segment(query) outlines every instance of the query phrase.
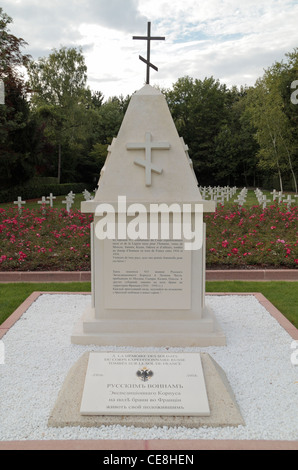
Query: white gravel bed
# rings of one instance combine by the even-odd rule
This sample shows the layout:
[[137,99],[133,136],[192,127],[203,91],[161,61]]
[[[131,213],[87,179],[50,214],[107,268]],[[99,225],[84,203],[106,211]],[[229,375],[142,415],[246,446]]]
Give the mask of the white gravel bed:
[[[73,427],[56,429],[47,427],[48,417],[55,403],[60,389],[71,367],[82,355],[85,351],[125,351],[129,349],[71,345],[70,338],[74,323],[79,319],[90,300],[90,295],[80,295],[42,294],[3,338],[5,349],[5,364],[0,366],[0,441],[21,440],[109,439],[121,440],[126,439],[146,440],[151,439],[182,439],[293,440],[298,439],[298,369],[291,361],[291,345],[293,340],[259,302],[254,296],[206,296],[207,302],[213,309],[227,337],[227,347],[189,348],[183,350],[208,352],[224,370],[232,387],[246,424],[235,428],[210,428],[206,427],[197,429],[156,427],[150,429],[116,426],[103,426],[99,428],[87,428]],[[141,350],[163,351],[162,348],[145,348]],[[183,351],[172,347],[170,351]],[[133,351],[140,351],[140,349],[128,348]]]

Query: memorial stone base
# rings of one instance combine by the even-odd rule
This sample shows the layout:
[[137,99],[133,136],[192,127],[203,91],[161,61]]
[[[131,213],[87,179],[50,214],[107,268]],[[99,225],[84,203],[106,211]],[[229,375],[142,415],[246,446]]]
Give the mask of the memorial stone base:
[[211,309],[205,306],[203,318],[196,320],[190,320],[176,319],[172,322],[167,319],[147,319],[129,320],[116,318],[112,319],[95,319],[95,309],[90,307],[85,312],[80,321],[76,324],[72,334],[71,340],[73,344],[88,345],[93,344],[99,346],[115,346],[124,347],[128,346],[137,347],[193,347],[226,346],[226,338],[215,318]]
[[[86,382],[86,378],[90,353],[86,352],[70,370],[61,389],[55,405],[50,414],[47,426],[56,428],[73,426],[88,427],[95,427],[117,425],[150,428],[154,426],[162,426],[174,427],[181,426],[189,428],[210,427],[229,427],[245,425],[245,423],[231,387],[224,372],[218,364],[213,360],[209,354],[204,353],[200,353],[210,411],[209,416],[184,416],[148,415],[138,415],[122,414],[117,416],[107,415],[102,413],[98,415],[86,416],[81,413],[82,399]],[[118,377],[114,377],[114,383]],[[155,378],[154,377],[148,381],[150,382]]]

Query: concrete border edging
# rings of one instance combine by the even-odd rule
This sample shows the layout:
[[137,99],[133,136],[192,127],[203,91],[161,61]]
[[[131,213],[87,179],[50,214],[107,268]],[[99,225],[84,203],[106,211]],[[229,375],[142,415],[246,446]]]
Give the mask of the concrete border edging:
[[70,440],[48,441],[14,441],[0,442],[0,450],[20,450],[59,450],[78,451],[83,450],[112,451],[158,451],[162,456],[162,451],[168,451],[173,450],[177,454],[182,451],[187,452],[193,452],[206,450],[271,450],[281,451],[290,450],[298,450],[298,442],[294,441],[256,441],[216,440],[194,440],[190,441],[178,440],[147,440],[143,441],[127,440],[120,441],[112,440]]

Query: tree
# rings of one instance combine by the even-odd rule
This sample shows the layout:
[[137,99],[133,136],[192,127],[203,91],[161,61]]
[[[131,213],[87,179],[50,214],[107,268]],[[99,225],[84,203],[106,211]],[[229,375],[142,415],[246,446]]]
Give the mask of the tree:
[[[87,69],[81,49],[63,47],[59,50],[54,49],[48,58],[42,58],[35,62],[31,61],[29,65],[29,82],[33,92],[31,103],[33,111],[46,123],[46,135],[51,141],[56,143],[58,151],[57,176],[59,184],[61,180],[62,156],[62,150],[63,146],[77,148],[79,142],[84,139],[84,127],[86,124],[86,113],[88,98],[90,103],[90,93],[86,86],[87,78]],[[97,104],[100,97],[98,95]]]
[[31,61],[29,65],[29,72],[30,84],[33,91],[32,102],[35,106],[47,104],[48,105],[54,105],[61,108],[67,108],[71,104],[81,102],[86,91],[87,72],[87,68],[85,64],[85,60],[81,49],[63,47],[58,50],[54,49],[49,57],[41,58],[37,62]]
[[298,161],[298,108],[292,100],[291,97],[293,91],[292,84],[297,80],[298,72],[298,47],[291,53],[286,54],[287,62],[276,62],[269,68],[265,71],[263,79],[266,83],[271,95],[278,98],[283,115],[281,122],[281,127],[280,136],[288,164],[294,188],[298,193],[297,183]]
[[272,105],[271,98],[265,85],[260,79],[257,83],[255,88],[251,88],[248,92],[249,101],[248,110],[251,116],[251,120],[257,131],[255,136],[260,146],[260,149],[258,153],[259,161],[259,166],[265,170],[273,171],[277,171],[279,180],[280,189],[282,192],[283,188],[281,161],[278,142],[279,126],[277,115],[278,108],[273,106]]
[[[130,95],[125,98],[123,96],[110,98],[104,103],[101,102],[100,106],[94,107],[94,99],[92,94],[91,101],[92,104],[88,111],[88,133],[87,146],[85,146],[85,154],[80,160],[79,166],[82,173],[89,173],[88,181],[94,180],[97,181],[100,171],[104,164],[107,156],[109,143],[110,145],[113,139],[113,138],[117,136],[130,100]],[[98,92],[96,92],[97,97]]]
[[246,108],[247,104],[247,90],[245,90],[238,103],[235,104],[234,110],[238,117],[239,129],[234,131],[238,138],[239,143],[238,152],[238,160],[241,166],[242,171],[242,175],[244,178],[244,184],[246,187],[251,186],[255,187],[258,186],[262,178],[262,173],[258,167],[258,157],[259,145],[257,141],[254,137],[256,133],[256,129],[251,122],[249,113],[248,113]]
[[0,75],[2,80],[4,80],[6,86],[8,87],[11,80],[18,83],[23,92],[27,91],[21,70],[22,67],[27,66],[30,56],[23,54],[21,49],[28,44],[21,38],[18,38],[11,34],[9,30],[9,26],[12,22],[12,18],[5,13],[0,6]]
[[125,102],[122,97],[118,98],[114,96],[102,105],[99,111],[99,115],[101,122],[101,124],[98,129],[97,142],[104,144],[110,144],[113,138],[117,136],[119,130],[125,114],[129,100],[128,96]]
[[33,169],[32,167],[30,137],[26,131],[29,124],[29,108],[26,100],[26,96],[29,90],[22,74],[23,67],[27,66],[29,60],[29,56],[22,53],[22,49],[26,44],[22,38],[18,38],[11,34],[8,27],[12,23],[12,19],[0,9],[0,79],[3,80],[5,88],[5,105],[0,105],[0,182],[2,186],[6,186],[22,182],[31,176]]
[[275,172],[278,174],[280,189],[283,190],[284,186],[283,180],[286,173],[290,172],[295,190],[297,193],[297,181],[295,169],[295,159],[297,162],[297,146],[295,135],[297,132],[297,126],[292,125],[291,120],[293,117],[289,92],[290,88],[289,76],[287,74],[287,68],[282,63],[276,63],[265,72],[262,78],[257,81],[255,87],[250,89],[248,95],[248,111],[251,117],[251,121],[257,130],[256,134],[256,138],[260,146],[258,154],[259,160],[259,166],[265,170]]
[[234,133],[236,125],[237,115],[234,111],[234,104],[239,100],[238,91],[234,90],[229,90],[212,77],[206,78],[202,81],[188,77],[178,79],[171,90],[166,91],[167,101],[178,131],[190,148],[190,153],[200,184],[211,184],[224,183],[229,184],[237,175],[236,169],[237,165],[235,152],[239,153],[237,137]]

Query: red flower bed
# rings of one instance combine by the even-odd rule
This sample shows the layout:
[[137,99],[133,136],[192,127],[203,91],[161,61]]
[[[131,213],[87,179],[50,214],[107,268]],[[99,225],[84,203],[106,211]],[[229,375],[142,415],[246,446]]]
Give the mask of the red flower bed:
[[288,210],[286,205],[275,204],[263,210],[260,206],[253,206],[248,209],[235,207],[229,211],[220,205],[215,214],[205,214],[205,220],[207,224],[207,266],[212,267],[221,266],[226,267],[247,268],[255,266],[261,268],[293,268],[298,267],[298,212],[297,207]]
[[[207,225],[207,246],[206,251],[207,267],[236,268],[298,268],[298,213],[297,206],[288,211],[285,204],[280,206],[276,204],[264,210],[258,206],[254,206],[248,209],[235,207],[229,210],[220,205],[214,214],[205,214],[204,218]],[[70,271],[90,271],[90,224],[94,217],[85,215],[78,211],[71,211],[69,215],[65,210],[51,209],[47,208],[34,210],[24,209],[20,215],[16,208],[0,209],[0,271],[45,271],[49,270]]]
[[69,215],[65,210],[45,209],[44,214],[42,209],[36,210],[23,209],[21,215],[13,208],[8,210],[0,209],[0,270],[5,271],[37,271],[57,270],[64,271],[85,271],[90,269],[90,223],[93,219],[77,211],[72,211]]

